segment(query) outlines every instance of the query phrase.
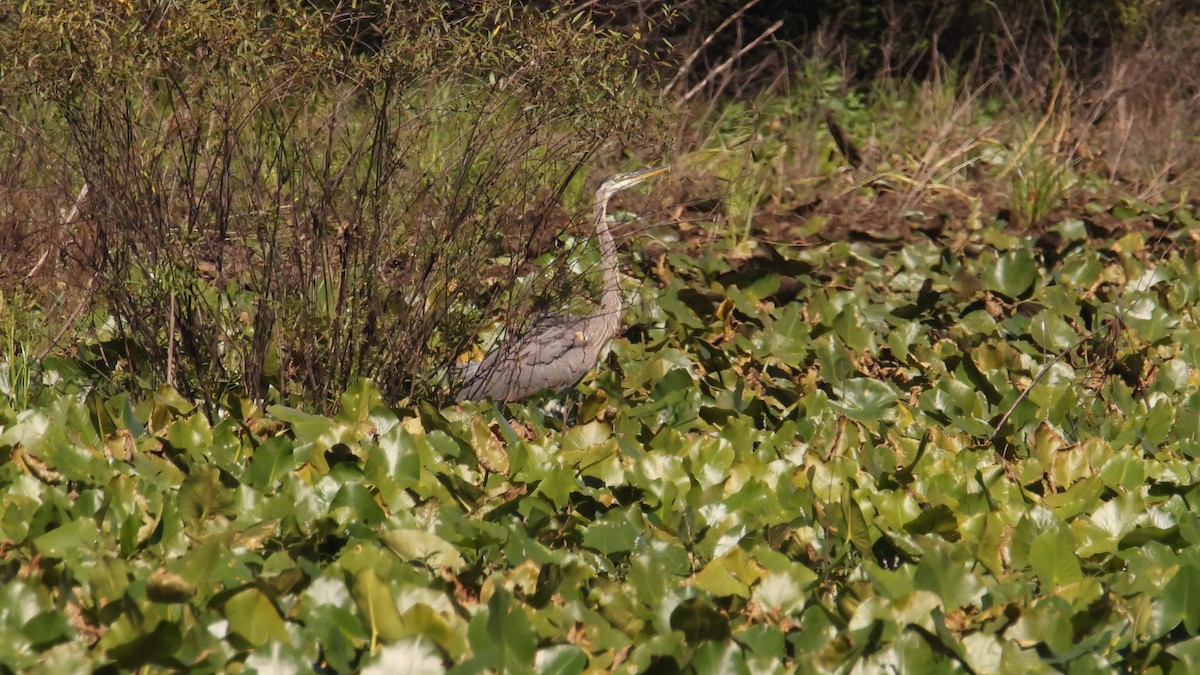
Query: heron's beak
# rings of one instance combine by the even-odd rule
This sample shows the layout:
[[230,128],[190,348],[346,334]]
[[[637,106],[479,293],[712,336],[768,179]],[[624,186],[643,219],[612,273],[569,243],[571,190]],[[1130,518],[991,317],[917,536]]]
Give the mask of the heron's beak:
[[669,166],[662,167],[650,168],[640,170],[633,173],[631,177],[641,180],[662,174],[670,171],[671,167]]

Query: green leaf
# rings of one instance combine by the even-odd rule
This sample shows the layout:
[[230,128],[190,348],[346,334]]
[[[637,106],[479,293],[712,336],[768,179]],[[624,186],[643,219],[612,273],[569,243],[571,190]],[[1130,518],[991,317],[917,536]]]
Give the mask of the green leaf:
[[1000,255],[993,264],[984,266],[981,280],[985,289],[1001,293],[1011,299],[1019,298],[1029,290],[1038,276],[1037,266],[1032,256],[1026,250],[1013,250]]
[[33,543],[39,554],[43,557],[61,559],[70,557],[74,558],[86,552],[94,550],[98,535],[98,531],[94,522],[87,518],[81,518],[49,531],[35,539]]
[[1052,353],[1060,352],[1068,349],[1079,339],[1077,334],[1060,315],[1047,311],[1043,311],[1031,319],[1030,326],[1031,337],[1037,344]]
[[371,631],[373,643],[376,639],[385,643],[395,641],[409,634],[400,615],[391,589],[370,567],[360,571],[355,575],[352,593],[360,614],[365,619],[364,623]]
[[843,493],[840,508],[841,520],[840,525],[844,528],[842,534],[844,540],[852,544],[861,556],[868,558],[872,556],[872,541],[867,522],[858,504],[847,491]]
[[497,587],[487,603],[487,611],[477,614],[470,623],[468,630],[468,638],[472,647],[478,656],[498,669],[504,671],[527,671],[533,664],[537,649],[537,635],[526,614],[513,600],[511,593],[502,587]]
[[561,442],[562,452],[579,452],[590,449],[594,446],[607,443],[611,436],[611,429],[605,425],[598,422],[590,422],[583,425],[572,427],[564,433]]
[[574,645],[558,645],[538,650],[535,660],[535,668],[538,673],[544,675],[578,675],[583,672],[588,662],[586,654],[578,647]]
[[1082,579],[1083,574],[1072,542],[1057,532],[1050,531],[1039,534],[1033,541],[1029,554],[1030,564],[1042,583],[1049,589]]
[[245,479],[263,493],[274,491],[275,487],[283,476],[294,470],[296,465],[291,440],[284,436],[275,436],[268,439],[256,448],[251,459]]
[[465,567],[465,562],[453,546],[438,536],[427,532],[411,529],[396,529],[380,533],[378,538],[403,560],[416,561],[434,568],[447,567],[456,572]]
[[54,643],[75,637],[76,632],[64,614],[55,610],[49,610],[38,614],[26,621],[21,631],[29,640],[34,649],[45,649]]
[[715,596],[735,596],[746,598],[750,596],[751,588],[763,575],[763,571],[742,548],[734,547],[729,553],[710,562],[695,576],[693,583],[696,587],[706,591]]
[[209,465],[203,465],[198,467],[187,477],[179,488],[178,501],[180,513],[187,519],[193,521],[202,521],[217,515],[232,515],[234,504],[229,491],[222,483],[219,468]]
[[287,643],[289,639],[283,620],[275,606],[267,596],[256,588],[247,588],[234,595],[225,602],[224,613],[231,631],[238,634],[250,644],[256,646],[262,646],[272,639]]
[[1074,631],[1071,625],[1072,612],[1066,600],[1052,595],[1035,602],[1004,636],[1019,645],[1028,649],[1044,644],[1055,653],[1060,654],[1068,652],[1075,646]]
[[894,412],[893,407],[899,396],[895,388],[886,382],[869,378],[854,378],[847,381],[840,387],[839,398],[831,403],[832,406],[854,420],[862,422],[876,422],[883,419],[889,419]]
[[327,418],[279,405],[267,406],[267,411],[271,416],[290,424],[296,439],[301,443],[310,444],[315,443],[324,435],[332,432],[336,423]]
[[914,588],[933,592],[941,601],[942,607],[948,612],[974,604],[983,591],[983,586],[976,575],[969,571],[966,562],[955,555],[960,552],[944,544],[931,545],[918,565],[913,580]]
[[212,430],[206,417],[201,414],[193,414],[187,417],[175,420],[169,428],[167,437],[171,445],[197,459],[206,457],[213,440]]
[[1167,625],[1182,622],[1189,635],[1196,635],[1200,629],[1200,566],[1190,564],[1181,566],[1175,576],[1166,584],[1160,596]]
[[367,379],[360,379],[349,387],[343,394],[341,400],[341,407],[337,415],[338,419],[354,423],[363,422],[367,420],[373,408],[383,405],[383,400],[374,382]]
[[746,663],[741,650],[736,644],[708,641],[698,647],[693,657],[692,665],[697,675],[717,675],[730,674],[747,675],[751,672]]
[[599,552],[604,555],[609,555],[628,552],[633,550],[641,535],[639,531],[620,512],[610,512],[601,520],[594,522],[585,529],[583,535],[583,545]]

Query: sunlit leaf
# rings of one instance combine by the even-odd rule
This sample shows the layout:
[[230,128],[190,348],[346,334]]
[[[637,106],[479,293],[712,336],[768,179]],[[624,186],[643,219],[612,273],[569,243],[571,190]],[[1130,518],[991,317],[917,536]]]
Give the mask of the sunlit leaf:
[[224,608],[225,617],[229,622],[230,630],[241,635],[249,643],[256,646],[264,645],[271,639],[287,642],[288,637],[283,620],[275,606],[265,594],[254,588],[249,588],[236,594],[226,601]]
[[872,422],[888,417],[898,396],[897,391],[889,383],[869,378],[854,378],[847,381],[839,387],[841,396],[830,404],[852,419],[864,422]]
[[1193,565],[1186,565],[1181,567],[1163,590],[1162,598],[1164,610],[1169,621],[1182,621],[1189,635],[1196,635],[1200,628],[1200,567]]
[[372,634],[373,638],[387,643],[398,639],[407,635],[391,589],[373,570],[368,568],[361,571],[354,578],[352,592],[359,611]]
[[993,264],[984,267],[981,276],[984,288],[1001,293],[1010,298],[1014,299],[1020,297],[1032,286],[1038,275],[1037,267],[1031,255],[1024,251],[1016,250],[1004,253],[996,258]]
[[1050,588],[1066,584],[1082,578],[1082,572],[1072,542],[1055,532],[1044,532],[1034,539],[1029,555],[1031,565],[1041,581]]
[[431,533],[409,529],[397,529],[380,533],[379,538],[402,559],[417,561],[432,567],[448,567],[456,571],[465,564],[458,552],[451,544]]

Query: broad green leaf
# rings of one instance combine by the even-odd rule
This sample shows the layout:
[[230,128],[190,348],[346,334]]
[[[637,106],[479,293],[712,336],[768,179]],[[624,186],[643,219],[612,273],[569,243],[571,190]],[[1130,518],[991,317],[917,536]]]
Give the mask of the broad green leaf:
[[1034,649],[1043,643],[1056,654],[1068,653],[1075,646],[1074,631],[1071,625],[1072,613],[1066,600],[1050,595],[1034,603],[1015,624],[1005,633],[1005,637],[1024,649]]
[[1051,531],[1041,533],[1034,539],[1029,554],[1030,564],[1047,590],[1081,579],[1083,574],[1072,542],[1058,533]]
[[611,430],[605,425],[598,422],[591,422],[586,424],[573,427],[563,434],[561,444],[563,452],[580,452],[600,444],[606,443],[611,437]]
[[226,601],[224,607],[224,614],[229,623],[230,630],[238,634],[252,645],[261,646],[273,639],[286,643],[289,639],[285,629],[283,620],[275,606],[268,597],[256,588],[248,588],[239,592]]
[[199,459],[207,456],[213,440],[212,430],[206,417],[201,414],[193,414],[186,417],[176,419],[169,428],[167,436],[172,446],[190,454],[194,458]]
[[777,627],[765,624],[752,624],[734,633],[734,639],[748,650],[751,655],[778,660],[785,657],[785,637],[783,632]]
[[742,651],[735,643],[721,643],[713,641],[707,641],[698,647],[693,658],[692,665],[698,675],[722,675],[726,674],[749,675],[750,671],[744,659]]
[[862,422],[874,422],[892,417],[893,407],[899,396],[895,388],[887,382],[869,378],[854,378],[847,381],[839,387],[841,396],[830,404],[852,419]]
[[540,649],[535,658],[535,671],[544,675],[578,675],[583,672],[588,662],[586,654],[578,647],[574,645],[557,645]]
[[1059,314],[1043,311],[1031,319],[1030,326],[1031,336],[1036,343],[1051,353],[1057,353],[1069,349],[1078,339],[1078,335]]
[[179,488],[178,501],[181,514],[190,521],[201,521],[217,515],[232,515],[234,503],[229,490],[222,484],[219,468],[209,465],[201,465],[195,469],[193,473],[187,477]]
[[837,343],[832,336],[826,336],[816,341],[815,348],[817,363],[821,366],[822,376],[825,381],[840,384],[851,377],[855,371],[852,363],[844,347]]
[[744,598],[749,597],[751,588],[763,575],[763,570],[742,548],[734,547],[729,553],[710,562],[694,577],[693,584],[715,596],[736,596]]
[[383,404],[382,397],[373,381],[365,379],[360,379],[349,387],[342,395],[341,404],[337,417],[348,422],[357,423],[366,421],[372,409]]
[[929,591],[937,597],[947,613],[976,603],[984,588],[977,575],[968,569],[968,563],[953,554],[959,552],[944,544],[931,545],[918,565],[912,582],[916,589]]
[[867,522],[857,502],[851,497],[849,491],[842,494],[842,500],[840,506],[841,524],[844,529],[841,533],[845,541],[853,545],[860,555],[867,557],[872,556],[872,541]]
[[49,531],[35,539],[33,543],[38,553],[42,556],[48,558],[73,558],[85,553],[94,549],[98,534],[97,528],[94,522],[87,518],[80,518]]
[[254,451],[249,466],[246,479],[260,491],[264,493],[273,492],[275,487],[282,476],[294,470],[295,464],[292,442],[284,436],[275,436],[260,444]]
[[318,438],[332,430],[335,424],[332,420],[281,405],[267,406],[267,413],[273,417],[290,424],[297,440],[306,444],[316,442]]
[[487,602],[487,611],[478,613],[472,620],[468,628],[468,639],[477,656],[497,669],[504,671],[526,671],[532,667],[537,649],[537,635],[524,610],[514,602],[511,594],[502,587],[497,587]]
[[634,525],[621,512],[610,512],[601,520],[596,521],[587,527],[583,533],[583,545],[605,555],[632,551],[642,535]]
[[48,610],[34,616],[24,623],[20,630],[27,637],[34,648],[44,649],[58,642],[75,637],[76,632],[64,614],[56,610]]
[[1180,567],[1178,571],[1163,590],[1161,598],[1168,623],[1173,622],[1182,622],[1189,635],[1196,635],[1200,629],[1200,566],[1189,564]]
[[1110,458],[1100,469],[1100,477],[1109,488],[1116,489],[1132,490],[1141,484],[1145,477],[1144,464],[1140,457],[1136,457],[1128,452],[1123,452]]
[[1028,252],[1021,250],[1013,250],[998,256],[992,264],[985,266],[981,275],[981,280],[985,289],[1001,293],[1011,299],[1019,298],[1029,290],[1038,276],[1036,263]]
[[370,629],[373,642],[377,640],[386,643],[394,641],[408,634],[398,610],[392,590],[370,567],[362,570],[355,575],[352,592],[360,614],[364,620],[364,624]]
[[420,562],[431,567],[448,567],[454,571],[458,571],[466,564],[458,552],[451,544],[434,534],[418,530],[408,529],[396,529],[380,533],[378,538],[403,560]]

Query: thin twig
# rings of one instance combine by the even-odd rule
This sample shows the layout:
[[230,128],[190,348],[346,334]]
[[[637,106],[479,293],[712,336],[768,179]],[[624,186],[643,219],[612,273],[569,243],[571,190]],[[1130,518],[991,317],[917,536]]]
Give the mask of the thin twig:
[[89,282],[83,298],[69,316],[59,331],[38,356],[39,361],[47,358],[54,347],[64,336],[67,331],[78,318],[86,306],[90,304],[90,294],[93,287],[94,279]]
[[683,97],[684,102],[688,101],[710,83],[714,77],[731,67],[736,60],[762,43],[783,25],[783,20],[777,20],[759,36],[708,73],[705,78],[686,93]]
[[663,89],[662,93],[667,94],[689,70],[691,66],[709,44],[727,27],[742,16],[748,10],[762,0],[750,0],[738,10],[728,17],[709,34],[701,43],[686,59],[675,75]]
[[173,291],[170,297],[168,337],[167,366],[167,370],[166,377],[168,386],[174,387],[174,361],[176,322],[176,296]]
[[993,432],[989,438],[994,439],[1000,430],[1014,412],[1016,407],[1026,398],[1030,391],[1034,388],[1053,366],[1064,358],[1069,353],[1073,351],[1083,344],[1091,336],[1085,336],[1060,353],[1037,374],[1030,385],[1023,391],[1018,396],[995,426]]
[[[72,208],[63,219],[62,226],[64,228],[69,227],[78,216],[80,212],[83,201],[87,196],[89,191],[89,185],[86,181],[80,190]],[[24,277],[30,280],[42,267],[48,259],[51,248],[48,244],[46,249],[35,264]]]

